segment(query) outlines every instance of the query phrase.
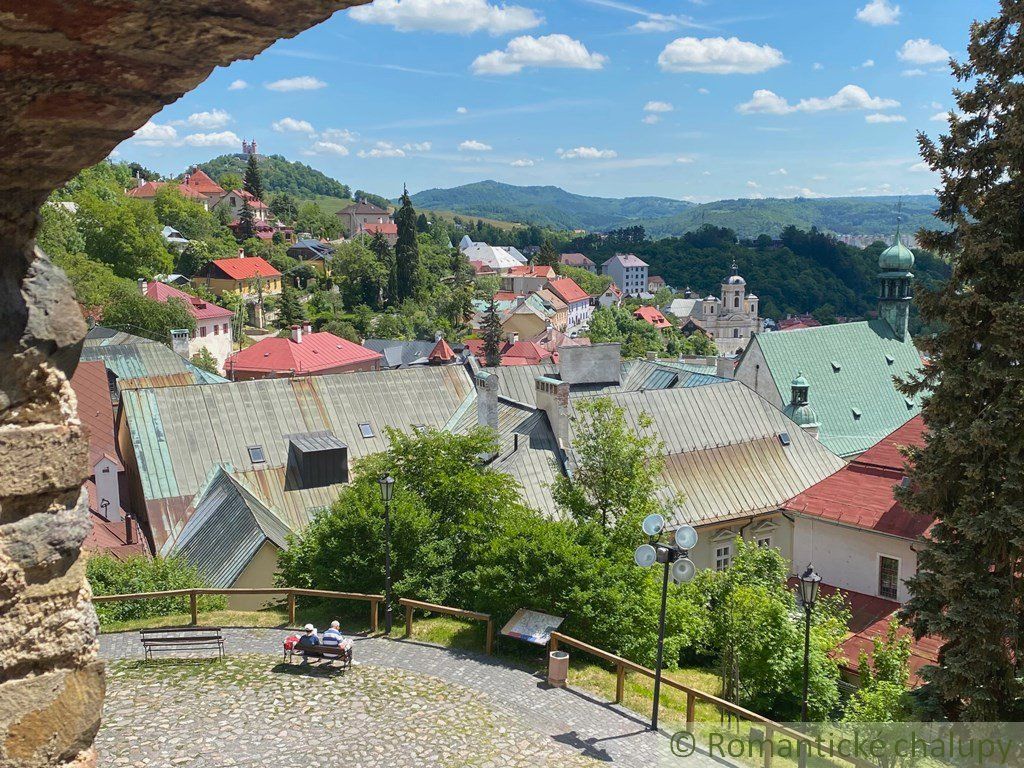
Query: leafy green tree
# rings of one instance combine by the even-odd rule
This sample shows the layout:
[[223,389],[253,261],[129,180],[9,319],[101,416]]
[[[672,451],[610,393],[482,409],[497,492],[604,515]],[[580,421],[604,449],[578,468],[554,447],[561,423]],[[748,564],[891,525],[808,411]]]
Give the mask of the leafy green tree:
[[398,238],[395,249],[397,269],[397,299],[401,301],[414,296],[419,284],[419,248],[417,236],[416,213],[412,205],[407,189],[404,189],[401,200],[402,204],[395,217],[398,233]]
[[996,18],[972,25],[967,62],[953,62],[952,72],[966,89],[953,91],[958,109],[950,113],[949,132],[936,143],[921,132],[918,138],[925,164],[942,176],[937,217],[951,229],[918,233],[926,248],[949,256],[953,277],[938,290],[918,292],[921,317],[940,328],[935,335],[918,341],[931,362],[903,391],[923,397],[922,413],[928,430],[924,449],[911,451],[910,483],[896,494],[910,511],[938,518],[919,553],[917,573],[907,581],[912,596],[904,610],[915,635],[942,638],[939,665],[925,675],[949,719],[975,721],[1019,720],[1024,712],[1024,682],[1022,678],[1024,595],[1024,507],[1019,482],[1024,475],[1024,442],[1020,440],[1021,378],[1024,266],[1024,230],[1020,226],[1024,189],[1018,169],[1024,150],[1024,116],[1019,107],[1020,81],[1024,74],[1024,6],[1004,1]]
[[87,308],[103,307],[116,296],[134,291],[136,287],[135,282],[116,276],[109,266],[95,261],[80,253],[62,253],[58,251],[53,258],[54,263],[63,269],[73,287],[78,301]]
[[257,157],[255,154],[249,154],[244,178],[244,190],[254,197],[256,200],[263,201],[264,199],[265,191]]
[[334,278],[339,287],[345,305],[351,307],[361,304],[365,304],[375,309],[381,310],[389,276],[389,262],[373,250],[373,239],[368,247],[362,238],[340,244],[336,249],[332,270]]
[[216,360],[207,348],[203,347],[197,353],[192,356],[191,360],[192,364],[201,369],[210,373],[215,374],[219,373],[218,365]]
[[370,250],[374,253],[381,268],[386,270],[386,282],[383,292],[383,298],[389,303],[399,302],[398,289],[398,282],[397,261],[393,249],[385,236],[379,231],[374,233],[369,245]]
[[280,328],[287,329],[296,324],[300,324],[305,318],[305,308],[299,297],[298,292],[289,279],[283,279],[282,284],[282,289],[279,302],[277,323]]
[[64,207],[52,200],[42,207],[40,211],[40,226],[37,236],[37,243],[42,250],[52,257],[68,254],[80,254],[85,252],[85,242],[78,228],[75,215]]
[[170,331],[180,329],[195,330],[195,320],[182,300],[172,299],[166,302],[160,302],[141,295],[134,289],[117,293],[106,304],[103,316],[104,325],[129,332],[170,345],[171,341]]
[[501,343],[502,331],[495,301],[492,295],[483,320],[481,329],[484,342],[484,353],[485,365],[489,367],[501,366]]
[[217,177],[217,181],[220,186],[227,191],[240,190],[244,189],[244,180],[242,174],[234,171],[228,171],[221,174]]
[[[87,576],[94,594],[99,595],[124,594],[208,587],[195,567],[178,558],[148,557],[142,555],[119,559],[107,554],[97,554],[86,558]],[[96,613],[102,623],[134,620],[189,612],[189,597],[185,595],[144,600],[127,600],[96,604]],[[200,596],[198,606],[201,611],[223,610],[226,606],[226,598],[222,596]]]
[[429,223],[425,214],[424,213],[420,213],[417,218],[417,232],[422,233],[426,233],[429,228]]
[[900,636],[898,620],[894,618],[890,623],[885,636],[873,638],[873,651],[870,658],[867,653],[862,651],[858,660],[861,686],[855,691],[846,705],[843,718],[846,722],[875,723],[899,722],[908,719],[912,713],[912,703],[907,687],[909,679],[909,660],[911,652],[911,639],[909,635]]
[[153,202],[153,209],[159,224],[173,227],[189,240],[214,237],[222,229],[215,217],[194,199],[186,198],[177,187],[168,185],[158,190]]
[[241,242],[254,238],[256,233],[256,220],[255,213],[248,199],[244,199],[242,208],[239,214],[239,223],[236,232],[236,238]]
[[552,497],[559,506],[581,522],[597,523],[604,529],[621,524],[636,527],[644,516],[656,511],[664,511],[655,494],[664,465],[664,447],[652,430],[652,421],[647,414],[640,414],[635,429],[627,423],[624,409],[605,397],[578,400],[574,403],[573,428],[573,447],[577,465],[571,479],[559,474],[552,489]]
[[271,212],[283,222],[294,222],[298,216],[298,207],[296,201],[286,191],[278,194],[274,195],[269,205]]
[[322,237],[330,239],[336,238],[341,232],[341,222],[339,217],[328,214],[314,202],[307,202],[299,205],[295,228],[300,232],[308,232],[317,237]]
[[352,323],[339,319],[331,319],[321,325],[319,331],[326,332],[355,343],[359,344],[363,341]]
[[77,222],[84,240],[86,254],[94,260],[107,264],[119,276],[134,279],[169,272],[173,264],[173,258],[164,245],[153,207],[148,203],[121,195],[108,199],[102,194],[87,189],[78,196]]

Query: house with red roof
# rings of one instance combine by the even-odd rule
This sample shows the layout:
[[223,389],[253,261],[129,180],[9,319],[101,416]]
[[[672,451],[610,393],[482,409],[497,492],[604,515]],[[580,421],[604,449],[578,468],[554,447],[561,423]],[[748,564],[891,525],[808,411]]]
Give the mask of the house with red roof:
[[[520,341],[516,335],[510,335],[500,344],[499,351],[502,366],[514,366],[537,365],[547,362],[557,362],[557,354],[547,349],[536,341]],[[465,346],[482,365],[486,364],[483,339],[470,339],[465,341]]]
[[664,332],[672,328],[672,324],[656,307],[648,306],[642,306],[633,313],[635,318],[642,320],[653,326],[660,331]]
[[220,200],[226,191],[215,183],[206,173],[199,169],[193,169],[184,176],[182,182],[176,184],[172,182],[144,181],[138,177],[136,186],[130,189],[126,193],[129,197],[152,200],[160,189],[167,186],[176,186],[183,196],[201,202],[206,210],[211,210]]
[[230,356],[225,365],[225,372],[228,378],[235,381],[258,379],[318,375],[380,370],[382,358],[381,354],[327,332],[312,332],[311,327],[307,324],[301,327],[293,326],[290,337],[268,337]]
[[239,257],[213,260],[207,263],[200,272],[193,277],[193,281],[210,289],[215,295],[220,296],[227,291],[238,291],[246,298],[254,298],[258,290],[257,282],[262,280],[262,292],[264,296],[269,295],[280,294],[282,275],[267,261],[261,257],[243,255]]
[[239,219],[246,203],[248,203],[254,214],[254,219],[258,222],[267,222],[270,218],[269,207],[250,193],[244,190],[235,189],[224,193],[215,204],[215,208],[224,208],[230,211],[232,219]]
[[551,279],[546,283],[546,288],[568,305],[568,315],[567,326],[570,330],[588,325],[593,313],[593,298],[577,284],[572,278],[563,277]]
[[514,293],[518,295],[524,295],[542,289],[549,280],[557,279],[557,275],[553,267],[544,265],[538,266],[522,265],[509,268],[503,276],[501,285],[502,290]]
[[375,222],[368,222],[360,225],[355,234],[358,235],[365,235],[371,237],[378,233],[382,234],[392,247],[396,246],[398,235],[397,224],[389,219],[385,219]]
[[350,237],[364,231],[363,227],[368,224],[381,223],[390,219],[389,211],[365,200],[361,199],[341,210],[336,214],[341,220],[345,230]]
[[139,280],[140,292],[148,298],[165,303],[173,298],[182,301],[196,322],[196,328],[189,339],[188,354],[190,358],[202,349],[209,351],[216,361],[219,370],[223,370],[224,363],[232,351],[232,321],[234,316],[232,311],[213,303],[189,294],[165,283]]
[[584,269],[594,274],[598,273],[597,272],[596,264],[592,260],[582,253],[565,253],[560,255],[559,261],[561,265]]
[[138,525],[122,503],[122,498],[127,502],[127,494],[122,495],[124,468],[116,448],[115,425],[107,370],[103,360],[80,361],[70,382],[77,398],[77,413],[89,442],[89,476],[84,484],[87,495],[91,528],[82,546],[87,551],[109,554],[119,559],[134,555],[147,555],[148,550]]

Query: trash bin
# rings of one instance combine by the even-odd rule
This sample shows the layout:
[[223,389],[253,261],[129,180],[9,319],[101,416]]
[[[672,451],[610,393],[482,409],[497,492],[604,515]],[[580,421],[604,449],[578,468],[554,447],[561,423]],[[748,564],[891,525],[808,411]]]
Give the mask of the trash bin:
[[563,651],[552,651],[549,655],[548,680],[549,685],[556,687],[565,687],[567,679],[569,660],[569,654]]

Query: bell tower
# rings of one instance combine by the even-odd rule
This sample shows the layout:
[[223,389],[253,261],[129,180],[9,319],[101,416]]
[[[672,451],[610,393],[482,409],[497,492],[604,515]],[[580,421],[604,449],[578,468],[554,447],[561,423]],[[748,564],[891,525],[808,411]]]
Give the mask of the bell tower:
[[909,311],[913,296],[913,276],[914,254],[910,249],[903,245],[900,239],[900,226],[898,217],[895,244],[883,251],[879,258],[879,285],[878,308],[879,316],[888,323],[896,338],[902,341],[909,341]]

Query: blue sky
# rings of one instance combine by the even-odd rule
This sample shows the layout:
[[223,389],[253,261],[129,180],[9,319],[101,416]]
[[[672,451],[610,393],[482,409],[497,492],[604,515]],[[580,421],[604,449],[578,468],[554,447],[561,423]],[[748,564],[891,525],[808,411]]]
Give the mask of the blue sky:
[[577,193],[607,196],[655,195],[699,201],[740,197],[828,196],[923,193],[932,190],[935,179],[917,158],[916,130],[937,135],[945,125],[943,114],[953,106],[946,56],[964,57],[970,21],[995,14],[997,0],[731,0],[515,0],[504,6],[492,0],[378,0],[374,5],[344,11],[293,39],[280,41],[254,59],[215,70],[204,84],[164,110],[119,148],[116,155],[169,174],[239,147],[241,138],[257,139],[260,151],[301,160],[355,187],[394,198],[406,182],[411,191],[491,179],[517,184],[553,184]]

